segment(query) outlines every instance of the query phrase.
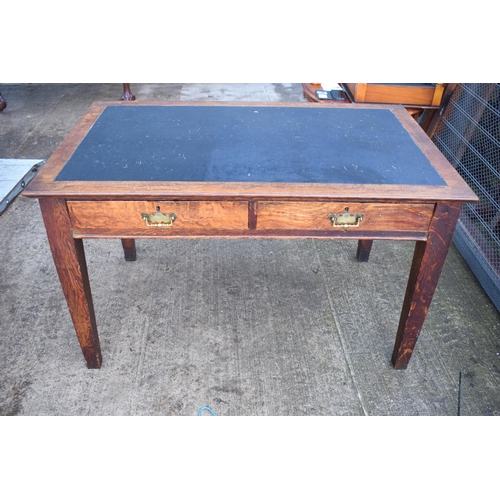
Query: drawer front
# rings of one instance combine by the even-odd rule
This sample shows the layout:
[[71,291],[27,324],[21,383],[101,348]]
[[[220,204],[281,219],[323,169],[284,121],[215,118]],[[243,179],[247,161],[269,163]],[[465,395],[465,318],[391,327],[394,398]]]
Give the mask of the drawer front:
[[176,202],[162,201],[149,202],[133,201],[105,201],[101,202],[69,201],[67,202],[73,229],[77,231],[81,229],[91,229],[111,231],[122,230],[139,231],[144,232],[167,231],[176,232],[180,230],[186,231],[193,230],[239,230],[248,228],[248,204],[244,202],[214,202],[180,201]]
[[354,228],[358,230],[375,231],[427,231],[434,211],[434,204],[401,204],[379,203],[303,202],[259,202],[257,213],[257,229],[310,230],[348,230]]

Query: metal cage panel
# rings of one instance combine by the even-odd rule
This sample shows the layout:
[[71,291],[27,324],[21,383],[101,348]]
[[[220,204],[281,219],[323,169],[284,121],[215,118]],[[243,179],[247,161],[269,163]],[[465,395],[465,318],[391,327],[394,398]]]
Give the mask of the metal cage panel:
[[500,310],[500,84],[496,83],[458,84],[443,114],[442,119],[433,137],[433,141],[481,199],[478,204],[464,204],[454,239],[456,245],[468,263],[496,307]]

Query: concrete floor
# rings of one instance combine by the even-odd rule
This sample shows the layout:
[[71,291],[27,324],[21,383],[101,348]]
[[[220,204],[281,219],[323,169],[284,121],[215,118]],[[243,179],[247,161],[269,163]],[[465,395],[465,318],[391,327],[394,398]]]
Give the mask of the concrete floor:
[[[103,355],[103,367],[99,371],[86,369],[51,257],[37,201],[18,196],[0,218],[0,415],[194,415],[205,404],[221,415],[457,415],[458,381],[462,372],[461,415],[500,415],[500,316],[456,249],[452,247],[422,332],[407,371],[394,371],[390,360],[413,250],[412,242],[375,241],[369,263],[361,264],[355,261],[356,242],[308,240],[137,240],[137,262],[124,262],[120,240],[84,240]],[[48,158],[93,100],[120,100],[122,84],[0,84],[0,90],[9,105],[0,115],[0,158]],[[304,101],[300,84],[136,84],[131,87],[139,100],[201,100]]]

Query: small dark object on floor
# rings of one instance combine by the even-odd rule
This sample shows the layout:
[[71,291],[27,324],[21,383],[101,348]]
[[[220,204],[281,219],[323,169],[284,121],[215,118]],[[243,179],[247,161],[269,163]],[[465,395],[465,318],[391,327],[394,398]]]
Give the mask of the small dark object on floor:
[[460,416],[460,412],[461,396],[461,381],[462,375],[460,371],[459,373],[459,377],[458,394],[458,405],[457,416]]

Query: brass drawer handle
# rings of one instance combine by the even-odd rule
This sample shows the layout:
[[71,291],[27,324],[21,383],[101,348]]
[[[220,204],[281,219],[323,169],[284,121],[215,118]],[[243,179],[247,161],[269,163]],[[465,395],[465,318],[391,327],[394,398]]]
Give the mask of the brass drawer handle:
[[169,227],[173,226],[173,222],[177,217],[177,213],[172,213],[168,214],[157,211],[152,213],[141,213],[141,216],[144,220],[147,226],[152,227]]
[[329,214],[328,217],[331,221],[334,227],[341,227],[345,228],[350,227],[359,227],[361,221],[364,217],[364,214],[360,213],[356,214],[357,213],[349,213],[349,209],[346,207],[345,211],[338,214],[337,215],[333,214]]

